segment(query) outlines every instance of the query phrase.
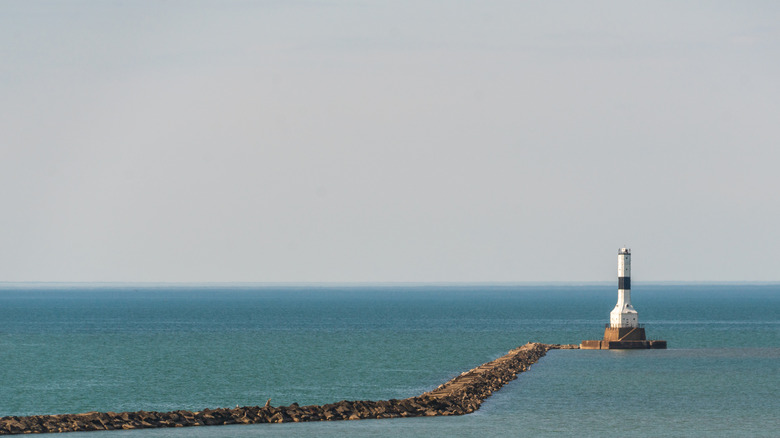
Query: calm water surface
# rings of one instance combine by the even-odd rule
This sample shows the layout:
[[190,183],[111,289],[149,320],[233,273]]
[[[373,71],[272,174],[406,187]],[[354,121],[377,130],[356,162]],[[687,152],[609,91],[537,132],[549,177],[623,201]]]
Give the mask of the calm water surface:
[[[461,372],[505,354],[510,349],[527,342],[570,343],[599,338],[617,295],[614,285],[558,286],[304,286],[66,285],[0,284],[0,416],[99,411],[167,410],[262,405],[270,397],[273,405],[329,403],[340,400],[405,398],[429,390]],[[636,285],[631,298],[650,337],[669,341],[669,351],[553,351],[516,380],[491,397],[477,413],[458,417],[107,432],[111,437],[347,436],[780,436],[780,285]],[[102,437],[103,432],[67,436]]]

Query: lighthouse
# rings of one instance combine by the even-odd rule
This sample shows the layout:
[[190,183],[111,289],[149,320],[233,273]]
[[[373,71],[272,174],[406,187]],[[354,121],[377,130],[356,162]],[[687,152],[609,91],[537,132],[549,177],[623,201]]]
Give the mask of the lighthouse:
[[618,284],[618,297],[616,305],[610,313],[609,322],[605,327],[603,340],[585,340],[580,345],[581,349],[666,349],[666,341],[660,340],[646,340],[645,328],[639,325],[637,312],[631,304],[631,249],[623,247],[618,250],[617,270]]
[[631,304],[631,279],[631,251],[627,248],[620,248],[618,252],[618,299],[615,307],[610,314],[610,327],[617,328],[625,328],[629,327],[634,328],[639,327],[638,323],[637,312]]

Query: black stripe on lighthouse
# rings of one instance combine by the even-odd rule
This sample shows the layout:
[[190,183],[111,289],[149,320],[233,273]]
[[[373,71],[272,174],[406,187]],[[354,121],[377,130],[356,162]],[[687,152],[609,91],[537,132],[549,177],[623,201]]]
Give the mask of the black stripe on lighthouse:
[[618,277],[618,289],[626,290],[630,290],[630,277]]

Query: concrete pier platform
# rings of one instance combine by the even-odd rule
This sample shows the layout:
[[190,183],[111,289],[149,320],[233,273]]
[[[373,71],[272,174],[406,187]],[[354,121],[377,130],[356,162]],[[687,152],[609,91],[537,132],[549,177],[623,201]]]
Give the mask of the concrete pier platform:
[[621,341],[615,340],[584,340],[580,345],[580,349],[599,349],[603,350],[616,349],[667,349],[667,341],[663,340],[625,340]]
[[584,340],[580,345],[580,349],[599,349],[603,350],[616,349],[667,349],[667,342],[664,340],[647,340],[645,329],[641,324],[635,327],[613,327],[609,324],[606,324],[603,339],[601,340]]

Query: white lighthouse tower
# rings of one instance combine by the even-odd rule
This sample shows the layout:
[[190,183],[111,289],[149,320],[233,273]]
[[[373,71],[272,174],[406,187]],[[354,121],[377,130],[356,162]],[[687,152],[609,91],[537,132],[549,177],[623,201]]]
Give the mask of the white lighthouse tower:
[[605,327],[603,340],[584,340],[580,345],[581,349],[664,349],[668,346],[665,340],[647,340],[644,328],[639,326],[637,312],[631,305],[631,283],[630,279],[631,263],[631,251],[627,248],[620,248],[618,252],[618,300],[616,305],[610,313],[610,321]]
[[638,327],[638,321],[637,312],[631,305],[630,275],[631,267],[631,251],[627,248],[620,248],[618,254],[618,299],[616,305],[610,314],[610,327],[615,328],[633,328]]

